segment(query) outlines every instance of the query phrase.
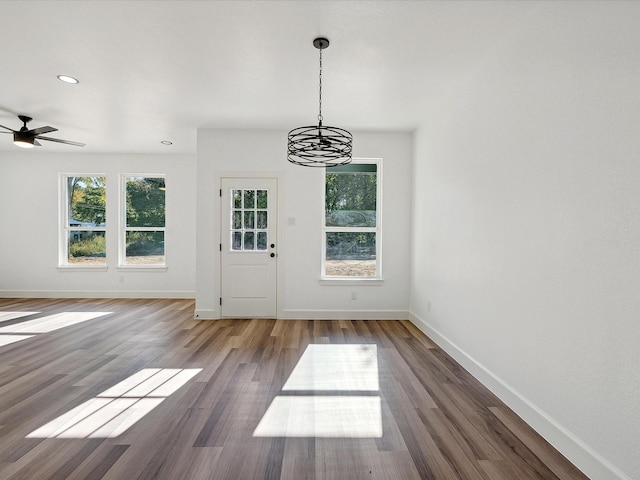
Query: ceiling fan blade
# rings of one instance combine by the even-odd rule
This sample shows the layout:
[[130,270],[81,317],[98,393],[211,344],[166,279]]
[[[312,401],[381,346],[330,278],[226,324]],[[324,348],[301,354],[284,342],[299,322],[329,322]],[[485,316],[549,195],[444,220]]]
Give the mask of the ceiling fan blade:
[[34,146],[42,146],[34,137],[33,145],[34,143]]
[[50,126],[43,126],[45,127],[41,127],[34,129],[33,129],[28,132],[34,135],[38,135],[51,132],[53,132],[59,130],[55,128]]
[[[16,131],[8,127],[1,125],[0,126],[1,127],[5,129],[15,133]],[[4,133],[9,133],[7,132],[1,132]]]
[[75,142],[47,137],[39,136],[37,136],[38,139],[60,143],[77,146],[83,147],[86,145],[83,143]]

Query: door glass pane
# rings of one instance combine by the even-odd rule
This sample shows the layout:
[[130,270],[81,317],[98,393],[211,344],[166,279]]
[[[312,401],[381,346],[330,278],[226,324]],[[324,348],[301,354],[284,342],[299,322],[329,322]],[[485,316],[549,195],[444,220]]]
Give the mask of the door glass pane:
[[244,214],[244,228],[247,229],[253,229],[255,228],[254,219],[254,212],[252,211],[245,211]]
[[232,190],[232,202],[233,208],[242,208],[242,194],[241,190]]
[[253,190],[244,190],[244,208],[246,209],[255,208],[255,191]]
[[254,250],[254,232],[245,232],[244,237],[244,250]]
[[257,193],[257,208],[262,209],[266,209],[268,205],[267,200],[267,190],[258,190]]
[[262,229],[266,229],[267,227],[267,211],[257,211],[257,228]]
[[241,229],[242,227],[242,212],[239,210],[235,211],[233,211],[232,220],[232,229]]
[[267,232],[257,232],[257,250],[267,250]]
[[235,232],[232,232],[232,250],[237,251],[243,250],[242,249],[242,232],[237,231],[233,231]]

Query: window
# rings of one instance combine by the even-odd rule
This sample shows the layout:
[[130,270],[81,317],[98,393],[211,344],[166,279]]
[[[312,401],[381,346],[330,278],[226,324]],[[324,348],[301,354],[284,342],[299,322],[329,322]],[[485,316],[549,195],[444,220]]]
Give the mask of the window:
[[327,168],[325,174],[325,203],[322,278],[381,278],[380,249],[380,207],[381,177],[380,173],[381,161],[376,160],[355,161],[347,165]]
[[122,224],[123,226],[120,238],[120,266],[165,266],[165,176],[155,176],[123,176],[122,180],[124,201],[122,203],[124,207]]
[[62,175],[61,180],[63,206],[59,265],[64,266],[106,266],[106,176],[78,176]]
[[268,190],[242,189],[231,189],[232,200],[231,205],[231,240],[230,244],[233,251],[266,251],[268,242]]

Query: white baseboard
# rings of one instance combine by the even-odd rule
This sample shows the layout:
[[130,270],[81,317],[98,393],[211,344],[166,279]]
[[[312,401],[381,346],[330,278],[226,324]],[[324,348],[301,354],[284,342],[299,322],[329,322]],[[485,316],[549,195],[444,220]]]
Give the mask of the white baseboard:
[[195,299],[195,291],[144,291],[138,290],[134,291],[130,290],[122,291],[96,291],[74,290],[36,290],[22,291],[0,290],[0,298],[155,298],[178,299]]
[[332,320],[388,320],[409,319],[409,312],[405,310],[339,310],[317,309],[282,309],[278,315],[278,319],[294,319],[311,320],[315,319]]
[[633,480],[592,449],[553,418],[535,405],[495,374],[473,358],[424,320],[410,311],[409,317],[410,321],[504,402],[509,407],[587,476],[595,480]]
[[[300,319],[303,320],[315,320],[319,319],[326,320],[386,320],[409,319],[409,312],[402,310],[389,310],[385,311],[377,310],[337,310],[315,309],[285,309],[278,312],[277,319],[292,320]],[[214,309],[195,309],[194,318],[201,320],[213,320],[220,319],[220,312]]]
[[194,318],[200,320],[213,320],[220,319],[219,312],[213,309],[196,309],[194,313]]

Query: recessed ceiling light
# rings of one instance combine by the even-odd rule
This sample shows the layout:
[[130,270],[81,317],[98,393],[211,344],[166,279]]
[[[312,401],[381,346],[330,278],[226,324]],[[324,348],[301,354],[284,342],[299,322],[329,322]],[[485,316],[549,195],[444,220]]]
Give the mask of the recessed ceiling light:
[[58,75],[57,78],[62,81],[66,83],[73,84],[78,84],[79,82],[79,80],[71,76],[65,75]]
[[170,141],[165,140],[160,142],[164,145],[172,145],[172,142]]

